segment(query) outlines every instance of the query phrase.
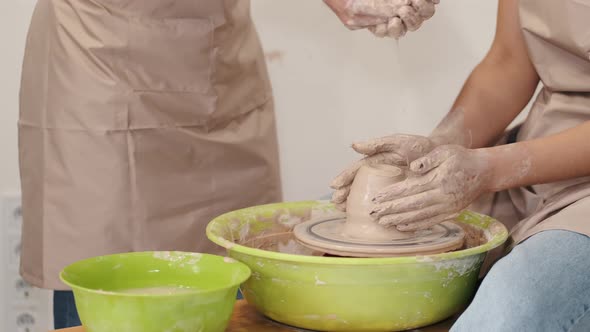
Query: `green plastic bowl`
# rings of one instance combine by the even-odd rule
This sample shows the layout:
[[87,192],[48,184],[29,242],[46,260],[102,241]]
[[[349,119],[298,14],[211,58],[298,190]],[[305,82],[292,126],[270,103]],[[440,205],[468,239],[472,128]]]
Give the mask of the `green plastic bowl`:
[[252,276],[242,287],[245,298],[267,317],[285,324],[307,329],[327,331],[398,331],[422,327],[447,319],[466,306],[474,294],[480,268],[487,252],[500,245],[507,239],[508,233],[504,225],[491,218],[470,212],[461,215],[458,221],[471,225],[475,231],[486,238],[485,244],[459,251],[427,256],[383,258],[343,258],[318,256],[297,243],[291,232],[294,226],[304,221],[331,218],[342,218],[344,214],[336,210],[332,204],[320,201],[308,201],[267,205],[235,211],[218,217],[208,225],[207,234],[212,241],[228,249],[230,256],[248,265],[252,271]]
[[[77,262],[65,268],[60,275],[62,281],[73,289],[77,308],[82,322],[87,332],[147,332],[224,331],[230,319],[239,285],[250,277],[250,268],[232,259],[212,255],[176,252],[143,252],[121,254],[92,258]],[[155,289],[169,288],[177,289],[178,291],[153,294]]]

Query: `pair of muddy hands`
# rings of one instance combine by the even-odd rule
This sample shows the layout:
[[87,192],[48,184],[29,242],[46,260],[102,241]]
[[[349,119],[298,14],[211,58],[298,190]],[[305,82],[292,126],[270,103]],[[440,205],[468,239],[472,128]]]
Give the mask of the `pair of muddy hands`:
[[409,170],[407,180],[392,185],[384,189],[372,198],[374,205],[371,215],[379,224],[388,227],[395,227],[401,231],[412,231],[429,228],[444,221],[455,219],[458,214],[489,188],[493,173],[489,161],[490,156],[485,151],[468,149],[460,145],[448,145],[435,137],[428,137],[398,134],[365,142],[353,144],[353,149],[366,157],[352,165],[333,180],[331,187],[335,190],[332,201],[344,212],[350,188],[358,170],[364,165],[386,164],[405,167]]
[[351,29],[368,29],[374,34],[379,37],[390,37],[398,39],[402,37],[409,31],[414,31],[420,28],[423,23],[434,15],[435,11],[435,5],[439,3],[439,0],[323,0],[336,14],[344,24],[346,26]]

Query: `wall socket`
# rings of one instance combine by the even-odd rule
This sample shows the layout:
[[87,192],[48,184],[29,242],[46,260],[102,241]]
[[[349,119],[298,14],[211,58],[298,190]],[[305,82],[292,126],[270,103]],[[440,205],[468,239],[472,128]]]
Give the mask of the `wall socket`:
[[49,321],[50,303],[48,293],[30,285],[19,275],[19,268],[21,249],[22,217],[21,200],[20,195],[10,194],[3,194],[0,201],[1,212],[0,229],[0,246],[2,263],[0,267],[0,308],[2,308],[2,319],[0,323],[0,331],[15,332],[46,332],[49,328]]
[[4,195],[2,198],[2,213],[3,229],[5,230],[5,234],[12,235],[20,235],[22,230],[22,214],[21,199],[20,195],[12,194],[14,195]]
[[44,331],[38,318],[38,313],[32,310],[15,310],[10,312],[10,316],[13,318],[8,321],[7,331],[27,332],[31,332]]

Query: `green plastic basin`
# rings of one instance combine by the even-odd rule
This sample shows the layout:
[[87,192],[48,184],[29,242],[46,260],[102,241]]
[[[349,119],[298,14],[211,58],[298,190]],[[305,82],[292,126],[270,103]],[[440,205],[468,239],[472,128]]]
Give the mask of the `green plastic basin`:
[[397,331],[426,326],[447,319],[467,305],[474,293],[479,272],[486,253],[501,244],[507,239],[508,233],[504,225],[491,218],[466,211],[457,221],[473,226],[475,233],[485,237],[484,243],[459,251],[427,256],[383,258],[349,258],[325,257],[298,244],[291,232],[294,226],[302,222],[313,219],[342,218],[344,214],[336,210],[331,203],[319,201],[308,201],[267,205],[235,211],[216,218],[208,225],[207,234],[212,241],[228,249],[229,255],[249,266],[253,276],[241,286],[246,300],[269,318],[290,325],[307,329],[325,331]]
[[[239,285],[250,277],[249,267],[232,259],[212,255],[176,252],[143,252],[122,254],[92,258],[77,262],[65,268],[61,274],[61,279],[73,289],[77,308],[82,322],[87,332],[113,332],[117,331],[134,332],[209,332],[224,331],[230,319]],[[174,291],[161,292],[162,289],[170,289]]]

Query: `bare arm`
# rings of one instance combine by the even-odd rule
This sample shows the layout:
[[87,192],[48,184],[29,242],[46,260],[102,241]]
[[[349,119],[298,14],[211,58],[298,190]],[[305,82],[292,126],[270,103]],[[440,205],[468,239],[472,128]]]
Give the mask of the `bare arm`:
[[[432,138],[439,139],[438,144],[442,144],[424,156],[411,162],[412,177],[388,187],[374,197],[375,207],[371,214],[380,224],[408,231],[430,227],[445,220],[451,220],[483,193],[582,177],[590,175],[590,121],[551,136],[488,148],[504,130],[530,99],[538,83],[539,79],[529,59],[519,27],[517,12],[518,0],[500,0],[500,6],[496,38],[490,52],[472,74],[456,102],[455,107],[433,133]],[[471,145],[466,139],[471,136]],[[455,135],[445,136],[448,132]]]
[[410,231],[430,227],[443,221],[453,219],[483,193],[586,176],[590,176],[590,121],[582,124],[558,134],[533,140],[489,148],[469,149],[456,145],[446,145],[440,146],[425,156],[411,163],[410,168],[415,175],[386,188],[374,197],[375,207],[371,214],[382,225],[397,227],[400,231]]
[[508,145],[482,149],[481,150],[489,153],[494,158],[490,158],[491,172],[494,176],[487,191],[498,191],[511,188],[553,182],[581,177],[590,176],[590,122],[586,122],[580,125],[555,135]]
[[442,221],[451,219],[483,193],[524,186],[590,176],[590,121],[554,135],[497,147],[490,147],[530,100],[539,82],[539,78],[530,60],[520,29],[518,14],[518,0],[500,0],[496,38],[487,56],[472,73],[456,101],[453,111],[445,118],[429,138],[419,138],[396,135],[355,145],[355,150],[369,156],[336,179],[335,203],[341,203],[346,199],[348,185],[354,177],[355,171],[361,163],[397,163],[388,157],[397,154],[407,146],[419,159],[410,158],[411,153],[401,153],[409,162],[414,176],[385,189],[374,198],[376,206],[372,214],[383,225],[393,226],[406,231],[429,227]]
[[[539,80],[528,55],[520,28],[518,13],[518,1],[510,0],[500,0],[497,37],[488,55],[472,76],[456,102],[456,106],[465,109],[465,128],[473,134],[473,148],[489,146],[528,102],[535,90]],[[482,149],[494,157],[490,159],[493,177],[488,190],[495,191],[524,186],[565,180],[590,175],[590,121],[576,127],[551,136],[504,146]]]
[[492,46],[485,58],[474,70],[466,82],[455,103],[451,112],[436,129],[433,135],[455,133],[451,141],[442,143],[459,143],[471,148],[479,148],[492,145],[531,99],[539,82],[539,78],[530,60],[524,39],[521,31],[518,13],[518,0],[500,0],[498,14],[496,34]]
[[334,203],[342,205],[346,200],[350,186],[360,165],[377,163],[396,164],[409,163],[427,154],[437,146],[456,145],[477,149],[493,145],[512,121],[522,110],[531,98],[539,82],[539,78],[530,60],[520,26],[518,11],[518,0],[500,0],[499,5],[496,35],[488,54],[474,70],[466,82],[452,109],[428,138],[406,135],[393,135],[354,144],[354,150],[368,157],[352,165],[334,179],[331,185],[336,190],[333,199]]

